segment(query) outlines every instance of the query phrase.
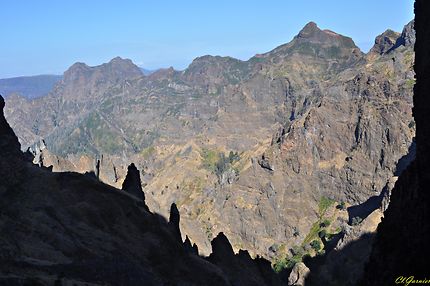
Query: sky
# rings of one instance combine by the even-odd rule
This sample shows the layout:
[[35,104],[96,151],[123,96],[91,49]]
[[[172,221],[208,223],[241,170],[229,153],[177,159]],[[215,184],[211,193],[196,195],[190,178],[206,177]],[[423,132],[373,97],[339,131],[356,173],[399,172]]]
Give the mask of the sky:
[[138,0],[134,1],[86,0],[61,1],[53,0],[15,0],[0,2],[1,19],[0,17],[0,78],[28,75],[45,74],[61,74],[75,62],[84,62],[91,66],[98,65],[118,56],[131,59],[135,64],[150,70],[172,66],[179,70],[186,68],[195,57],[209,54],[213,55],[230,56],[245,60],[258,53],[263,53],[290,41],[307,22],[315,21],[321,29],[329,29],[352,38],[363,51],[367,52],[373,44],[376,36],[389,28],[401,32],[403,26],[413,19],[413,0],[264,0],[201,0],[197,1],[177,0]]

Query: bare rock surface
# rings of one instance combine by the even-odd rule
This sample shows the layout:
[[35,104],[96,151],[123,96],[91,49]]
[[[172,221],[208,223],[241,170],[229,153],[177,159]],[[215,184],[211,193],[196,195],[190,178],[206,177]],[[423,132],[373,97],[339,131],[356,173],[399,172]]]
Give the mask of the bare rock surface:
[[305,279],[310,270],[309,270],[303,262],[298,262],[300,263],[295,264],[290,275],[288,279],[288,285],[295,286],[304,286],[305,284]]

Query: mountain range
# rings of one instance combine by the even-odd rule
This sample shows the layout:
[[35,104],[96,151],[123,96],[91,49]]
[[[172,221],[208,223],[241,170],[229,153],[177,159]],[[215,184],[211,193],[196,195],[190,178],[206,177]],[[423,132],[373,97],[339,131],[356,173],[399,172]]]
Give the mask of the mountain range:
[[[62,79],[62,75],[36,75],[34,76],[24,76],[8,78],[0,79],[0,93],[6,97],[12,94],[19,94],[24,97],[31,99],[43,96],[48,94],[58,82]],[[151,70],[139,67],[144,75],[150,75],[157,70]]]
[[28,98],[35,98],[43,96],[49,93],[57,82],[61,80],[62,76],[58,75],[39,75],[35,76],[26,76],[0,79],[0,93],[7,97],[11,94],[17,93],[22,95]]
[[[414,156],[415,123],[412,116],[412,88],[415,82],[413,69],[415,36],[412,22],[406,25],[402,33],[388,30],[376,38],[374,47],[365,55],[350,38],[319,27],[311,21],[290,42],[244,62],[230,57],[204,56],[197,58],[183,71],[160,69],[147,76],[128,59],[114,58],[108,63],[93,68],[79,62],[70,67],[47,95],[32,100],[16,94],[6,97],[5,116],[17,135],[22,147],[35,155],[35,163],[56,171],[94,172],[100,181],[115,187],[121,187],[128,174],[128,167],[132,162],[142,173],[142,187],[149,210],[167,217],[169,208],[174,202],[181,214],[180,229],[204,256],[214,251],[212,242],[221,231],[231,242],[233,250],[247,249],[252,257],[261,256],[271,261],[275,269],[292,268],[307,256],[316,257],[356,236],[375,230],[389,201],[390,193],[397,178]],[[363,258],[356,271],[355,280],[363,269]],[[370,253],[371,241],[362,253]]]

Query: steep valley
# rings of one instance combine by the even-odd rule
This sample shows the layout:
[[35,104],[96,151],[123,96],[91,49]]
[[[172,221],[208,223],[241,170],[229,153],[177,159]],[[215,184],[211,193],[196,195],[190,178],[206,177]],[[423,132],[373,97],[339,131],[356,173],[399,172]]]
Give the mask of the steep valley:
[[142,173],[143,189],[149,209],[166,217],[171,203],[176,203],[181,214],[181,231],[198,246],[200,254],[209,255],[212,251],[211,241],[222,231],[228,238],[234,250],[245,249],[253,256],[260,255],[279,265],[295,259],[302,250],[311,255],[321,253],[322,247],[309,247],[315,241],[322,244],[351,225],[348,209],[366,202],[369,198],[389,193],[401,169],[398,162],[413,148],[415,128],[412,112],[412,88],[414,84],[414,40],[413,22],[409,23],[401,34],[389,30],[376,38],[374,47],[366,54],[362,53],[351,39],[328,30],[321,30],[312,21],[289,43],[245,61],[228,57],[206,56],[196,58],[184,72],[171,69],[159,70],[146,77],[131,61],[118,58],[93,68],[79,62],[68,69],[61,80],[48,95],[33,100],[14,95],[6,99],[5,116],[17,135],[23,148],[29,147],[36,157],[36,163],[57,171],[95,172],[102,182],[120,188],[127,174],[127,166],[133,162]]

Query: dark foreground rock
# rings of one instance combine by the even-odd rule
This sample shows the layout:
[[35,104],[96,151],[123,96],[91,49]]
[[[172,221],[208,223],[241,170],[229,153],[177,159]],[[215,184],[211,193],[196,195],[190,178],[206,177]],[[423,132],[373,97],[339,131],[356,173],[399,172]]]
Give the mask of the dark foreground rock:
[[[4,99],[0,96],[0,229],[1,233],[0,254],[0,285],[276,285],[280,283],[267,261],[254,260],[248,255],[230,253],[237,259],[231,260],[221,257],[212,262],[204,259],[196,255],[197,247],[186,248],[180,239],[179,216],[176,206],[172,206],[173,213],[170,224],[160,215],[149,212],[146,206],[124,192],[102,183],[95,177],[70,172],[62,173],[54,173],[45,168],[41,168],[24,159],[18,140],[3,116]],[[131,190],[138,177],[129,176],[124,190]],[[241,276],[229,271],[230,267],[240,270]],[[223,243],[230,244],[226,238]]]

